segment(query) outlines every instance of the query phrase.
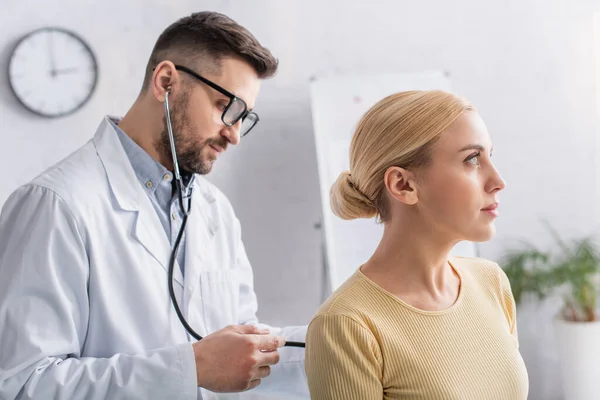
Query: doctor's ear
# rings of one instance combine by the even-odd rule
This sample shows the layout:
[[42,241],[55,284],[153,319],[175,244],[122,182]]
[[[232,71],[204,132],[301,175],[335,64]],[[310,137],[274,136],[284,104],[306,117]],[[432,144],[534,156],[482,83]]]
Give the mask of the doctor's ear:
[[164,102],[166,91],[170,94],[173,92],[173,87],[180,82],[180,75],[171,61],[163,61],[156,66],[153,71],[152,78],[150,83],[151,87],[150,87],[153,97],[160,102]]

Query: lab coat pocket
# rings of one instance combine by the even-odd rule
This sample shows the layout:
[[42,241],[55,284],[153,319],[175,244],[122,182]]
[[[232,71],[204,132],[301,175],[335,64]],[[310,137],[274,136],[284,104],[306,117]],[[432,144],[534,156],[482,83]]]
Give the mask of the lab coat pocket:
[[234,271],[227,269],[211,269],[202,271],[200,275],[203,309],[208,332],[211,333],[227,326],[237,324],[237,320],[236,316],[237,312],[237,280]]

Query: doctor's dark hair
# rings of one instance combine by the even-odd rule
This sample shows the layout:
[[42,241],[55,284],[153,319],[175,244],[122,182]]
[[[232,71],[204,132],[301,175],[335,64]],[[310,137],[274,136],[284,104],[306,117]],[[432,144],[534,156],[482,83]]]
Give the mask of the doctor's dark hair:
[[[153,73],[153,68],[162,61],[169,60],[176,64],[181,64],[192,68],[196,67],[200,73],[220,68],[221,60],[225,57],[238,57],[245,61],[254,68],[259,78],[264,79],[272,77],[277,72],[278,62],[267,48],[263,47],[255,37],[246,29],[230,18],[220,13],[208,11],[204,12],[198,12],[182,18],[167,27],[159,37],[153,49],[146,69],[143,90],[146,90]],[[195,65],[190,65],[191,61]]]
[[464,112],[473,108],[467,101],[451,93],[437,90],[435,91],[410,91],[398,93],[382,99],[366,112],[358,124],[350,144],[350,170],[340,174],[330,191],[330,202],[334,214],[343,219],[369,218],[378,217],[382,223],[390,219],[384,176],[387,169],[394,166],[410,169],[425,167],[430,164],[433,148],[441,133],[447,128]]

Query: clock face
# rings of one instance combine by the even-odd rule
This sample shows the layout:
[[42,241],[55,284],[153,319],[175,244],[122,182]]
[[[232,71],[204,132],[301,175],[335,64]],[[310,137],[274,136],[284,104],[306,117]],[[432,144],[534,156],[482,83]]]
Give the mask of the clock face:
[[89,100],[97,84],[97,65],[95,57],[90,48],[81,38],[71,32],[58,28],[44,28],[30,33],[19,41],[12,54],[9,64],[9,81],[12,90],[20,102],[32,112],[45,117],[55,117],[67,115],[77,110]]

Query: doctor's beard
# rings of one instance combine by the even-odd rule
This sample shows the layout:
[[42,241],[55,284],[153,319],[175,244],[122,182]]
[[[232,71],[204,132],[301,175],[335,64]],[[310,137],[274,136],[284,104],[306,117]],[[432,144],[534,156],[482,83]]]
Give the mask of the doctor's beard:
[[[208,174],[211,170],[215,159],[205,154],[204,149],[211,145],[226,149],[228,142],[224,137],[215,138],[211,138],[199,143],[193,139],[191,132],[193,130],[190,122],[186,114],[189,101],[189,92],[185,92],[170,104],[170,109],[171,121],[177,157],[181,173],[195,173],[203,175]],[[160,138],[155,145],[163,160],[172,160],[170,141],[167,128],[166,115],[163,121],[163,130]]]

